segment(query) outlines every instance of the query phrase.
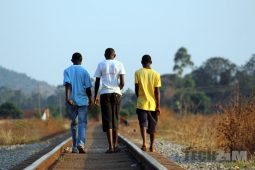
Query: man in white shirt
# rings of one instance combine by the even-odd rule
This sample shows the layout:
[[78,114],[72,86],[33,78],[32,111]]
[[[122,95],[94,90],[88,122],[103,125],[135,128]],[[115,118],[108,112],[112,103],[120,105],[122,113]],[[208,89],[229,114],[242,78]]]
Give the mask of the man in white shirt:
[[119,151],[118,144],[118,116],[120,108],[121,96],[121,91],[124,86],[124,80],[125,70],[123,64],[115,59],[116,55],[114,49],[108,47],[105,51],[105,57],[107,59],[103,61],[98,64],[94,77],[96,77],[95,88],[95,92],[94,103],[99,106],[99,101],[98,92],[100,84],[100,79],[102,79],[102,88],[100,91],[100,102],[102,115],[102,119],[103,131],[107,133],[107,136],[109,147],[106,153],[111,153]]

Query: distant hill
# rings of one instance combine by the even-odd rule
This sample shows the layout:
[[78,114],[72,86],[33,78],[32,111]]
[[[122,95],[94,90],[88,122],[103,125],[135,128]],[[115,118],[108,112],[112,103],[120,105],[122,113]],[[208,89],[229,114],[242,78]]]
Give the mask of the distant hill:
[[23,73],[18,73],[14,71],[7,69],[1,66],[0,67],[0,87],[5,87],[16,90],[21,90],[24,94],[29,95],[30,95],[33,93],[38,93],[38,89],[40,89],[40,95],[41,93],[43,97],[46,97],[53,94],[56,88],[56,87],[53,86],[43,81],[38,81],[30,77]]

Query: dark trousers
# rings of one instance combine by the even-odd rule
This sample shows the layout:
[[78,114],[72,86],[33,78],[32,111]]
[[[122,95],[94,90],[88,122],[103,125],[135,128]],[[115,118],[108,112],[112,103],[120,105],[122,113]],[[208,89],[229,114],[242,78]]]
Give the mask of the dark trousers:
[[120,95],[116,93],[109,93],[105,94],[102,94],[100,97],[100,103],[101,107],[102,119],[103,130],[105,133],[108,129],[112,129],[114,132],[117,128],[118,129],[119,114],[121,99],[121,95]]

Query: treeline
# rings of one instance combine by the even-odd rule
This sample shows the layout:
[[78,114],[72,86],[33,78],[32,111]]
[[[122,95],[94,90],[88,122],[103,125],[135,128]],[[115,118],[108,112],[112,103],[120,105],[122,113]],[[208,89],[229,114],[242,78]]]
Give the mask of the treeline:
[[[173,61],[175,66],[169,71],[174,73],[170,74],[161,75],[162,84],[161,93],[161,100],[162,106],[167,107],[178,113],[184,114],[193,113],[202,113],[206,114],[210,113],[214,113],[222,106],[229,104],[233,99],[235,97],[240,94],[243,98],[248,98],[252,96],[255,85],[255,55],[253,55],[245,65],[239,66],[224,57],[212,57],[205,61],[202,65],[198,67],[193,63],[192,58],[187,49],[182,46],[176,53]],[[121,114],[131,114],[135,113],[135,104],[136,98],[133,92],[129,90],[123,94],[123,98]],[[189,71],[189,73],[185,74],[184,73]]]
[[44,109],[48,108],[50,111],[51,116],[55,117],[62,116],[68,116],[67,113],[67,109],[65,104],[64,87],[62,86],[58,86],[53,94],[47,97],[42,93],[38,92],[39,93],[33,93],[29,95],[24,94],[21,90],[15,90],[5,87],[0,87],[0,118],[22,118],[27,115],[25,114],[27,113],[31,113],[32,111],[33,117],[40,117],[44,110]]
[[[42,115],[45,109],[49,109],[51,117],[60,117],[71,118],[70,106],[66,104],[65,97],[65,89],[63,85],[56,87],[55,92],[51,95],[47,97],[40,92],[36,93],[32,93],[32,95],[25,95],[22,91],[18,90],[14,90],[4,87],[0,87],[0,119],[13,118],[17,119],[20,118],[40,118]],[[89,116],[99,121],[100,108],[93,106],[92,110],[89,112]]]

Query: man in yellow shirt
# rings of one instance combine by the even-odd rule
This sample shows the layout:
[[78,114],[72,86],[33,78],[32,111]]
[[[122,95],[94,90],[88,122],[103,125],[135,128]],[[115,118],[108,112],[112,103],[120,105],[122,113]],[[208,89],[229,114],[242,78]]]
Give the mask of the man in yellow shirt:
[[149,150],[153,152],[155,151],[154,147],[154,143],[157,121],[158,121],[158,117],[160,114],[160,91],[159,89],[161,86],[160,74],[151,68],[152,61],[150,56],[148,55],[144,55],[141,62],[143,66],[143,68],[136,71],[135,74],[135,90],[137,98],[137,113],[140,127],[141,131],[141,135],[143,140],[143,144],[141,149],[144,151],[147,151],[146,138],[146,129],[150,136],[150,146]]

